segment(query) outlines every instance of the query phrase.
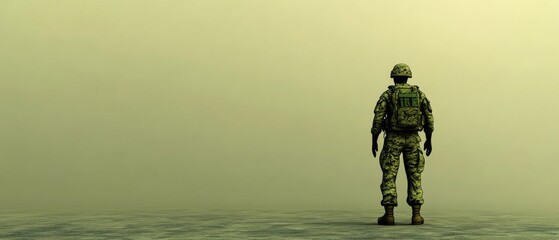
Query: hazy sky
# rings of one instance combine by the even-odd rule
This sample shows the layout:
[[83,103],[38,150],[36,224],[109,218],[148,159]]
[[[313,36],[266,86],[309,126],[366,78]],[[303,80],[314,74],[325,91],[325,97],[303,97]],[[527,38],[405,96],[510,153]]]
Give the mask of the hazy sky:
[[[559,142],[559,78],[559,28],[558,1],[465,1],[266,0],[126,1],[33,1],[5,0],[0,2],[0,204],[3,209],[40,208],[65,209],[228,208],[291,209],[379,209],[381,168],[370,152],[370,130],[374,104],[390,83],[389,73],[395,63],[409,63],[414,75],[409,83],[419,85],[431,101],[435,118],[432,155],[427,157],[423,177],[425,208],[544,209],[559,203],[559,161],[556,146]],[[406,176],[401,166],[398,181],[399,203],[405,209]]]

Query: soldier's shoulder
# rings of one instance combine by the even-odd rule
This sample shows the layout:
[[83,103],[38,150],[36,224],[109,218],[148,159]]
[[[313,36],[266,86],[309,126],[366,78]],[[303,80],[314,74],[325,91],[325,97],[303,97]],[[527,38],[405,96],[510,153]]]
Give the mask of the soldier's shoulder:
[[390,85],[387,87],[387,91],[386,89],[383,94],[385,94],[389,95],[395,92],[396,90],[396,86],[392,85]]
[[393,88],[392,90],[389,86],[389,89],[385,90],[381,95],[381,98],[389,99],[390,96],[393,92]]

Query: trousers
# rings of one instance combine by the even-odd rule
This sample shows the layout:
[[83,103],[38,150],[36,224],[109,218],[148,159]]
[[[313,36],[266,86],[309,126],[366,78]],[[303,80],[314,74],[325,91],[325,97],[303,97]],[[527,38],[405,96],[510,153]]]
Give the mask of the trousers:
[[424,201],[423,196],[423,191],[421,185],[421,173],[423,172],[425,161],[420,145],[421,139],[418,132],[404,132],[388,131],[384,139],[384,144],[379,159],[381,168],[383,173],[381,186],[380,186],[383,197],[381,204],[382,206],[391,205],[398,206],[397,200],[396,179],[400,162],[400,155],[403,154],[403,161],[407,178],[407,197],[406,201],[410,206],[417,205],[422,205]]

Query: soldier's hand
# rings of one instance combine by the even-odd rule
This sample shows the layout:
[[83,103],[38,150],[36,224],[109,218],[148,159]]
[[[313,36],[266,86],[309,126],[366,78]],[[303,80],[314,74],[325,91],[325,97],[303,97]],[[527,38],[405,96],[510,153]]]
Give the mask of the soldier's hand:
[[426,151],[426,155],[429,156],[431,154],[432,150],[432,146],[431,141],[426,141],[424,144],[424,150]]
[[376,157],[376,153],[378,150],[378,143],[375,141],[373,141],[372,150],[373,156]]

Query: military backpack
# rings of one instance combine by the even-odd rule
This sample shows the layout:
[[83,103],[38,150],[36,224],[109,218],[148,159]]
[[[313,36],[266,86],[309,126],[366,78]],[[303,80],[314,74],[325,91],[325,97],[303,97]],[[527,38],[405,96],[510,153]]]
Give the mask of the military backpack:
[[421,131],[423,128],[423,123],[424,121],[421,109],[422,95],[417,86],[405,87],[399,87],[391,86],[389,87],[391,111],[387,119],[388,123],[386,127],[390,130],[399,131]]

